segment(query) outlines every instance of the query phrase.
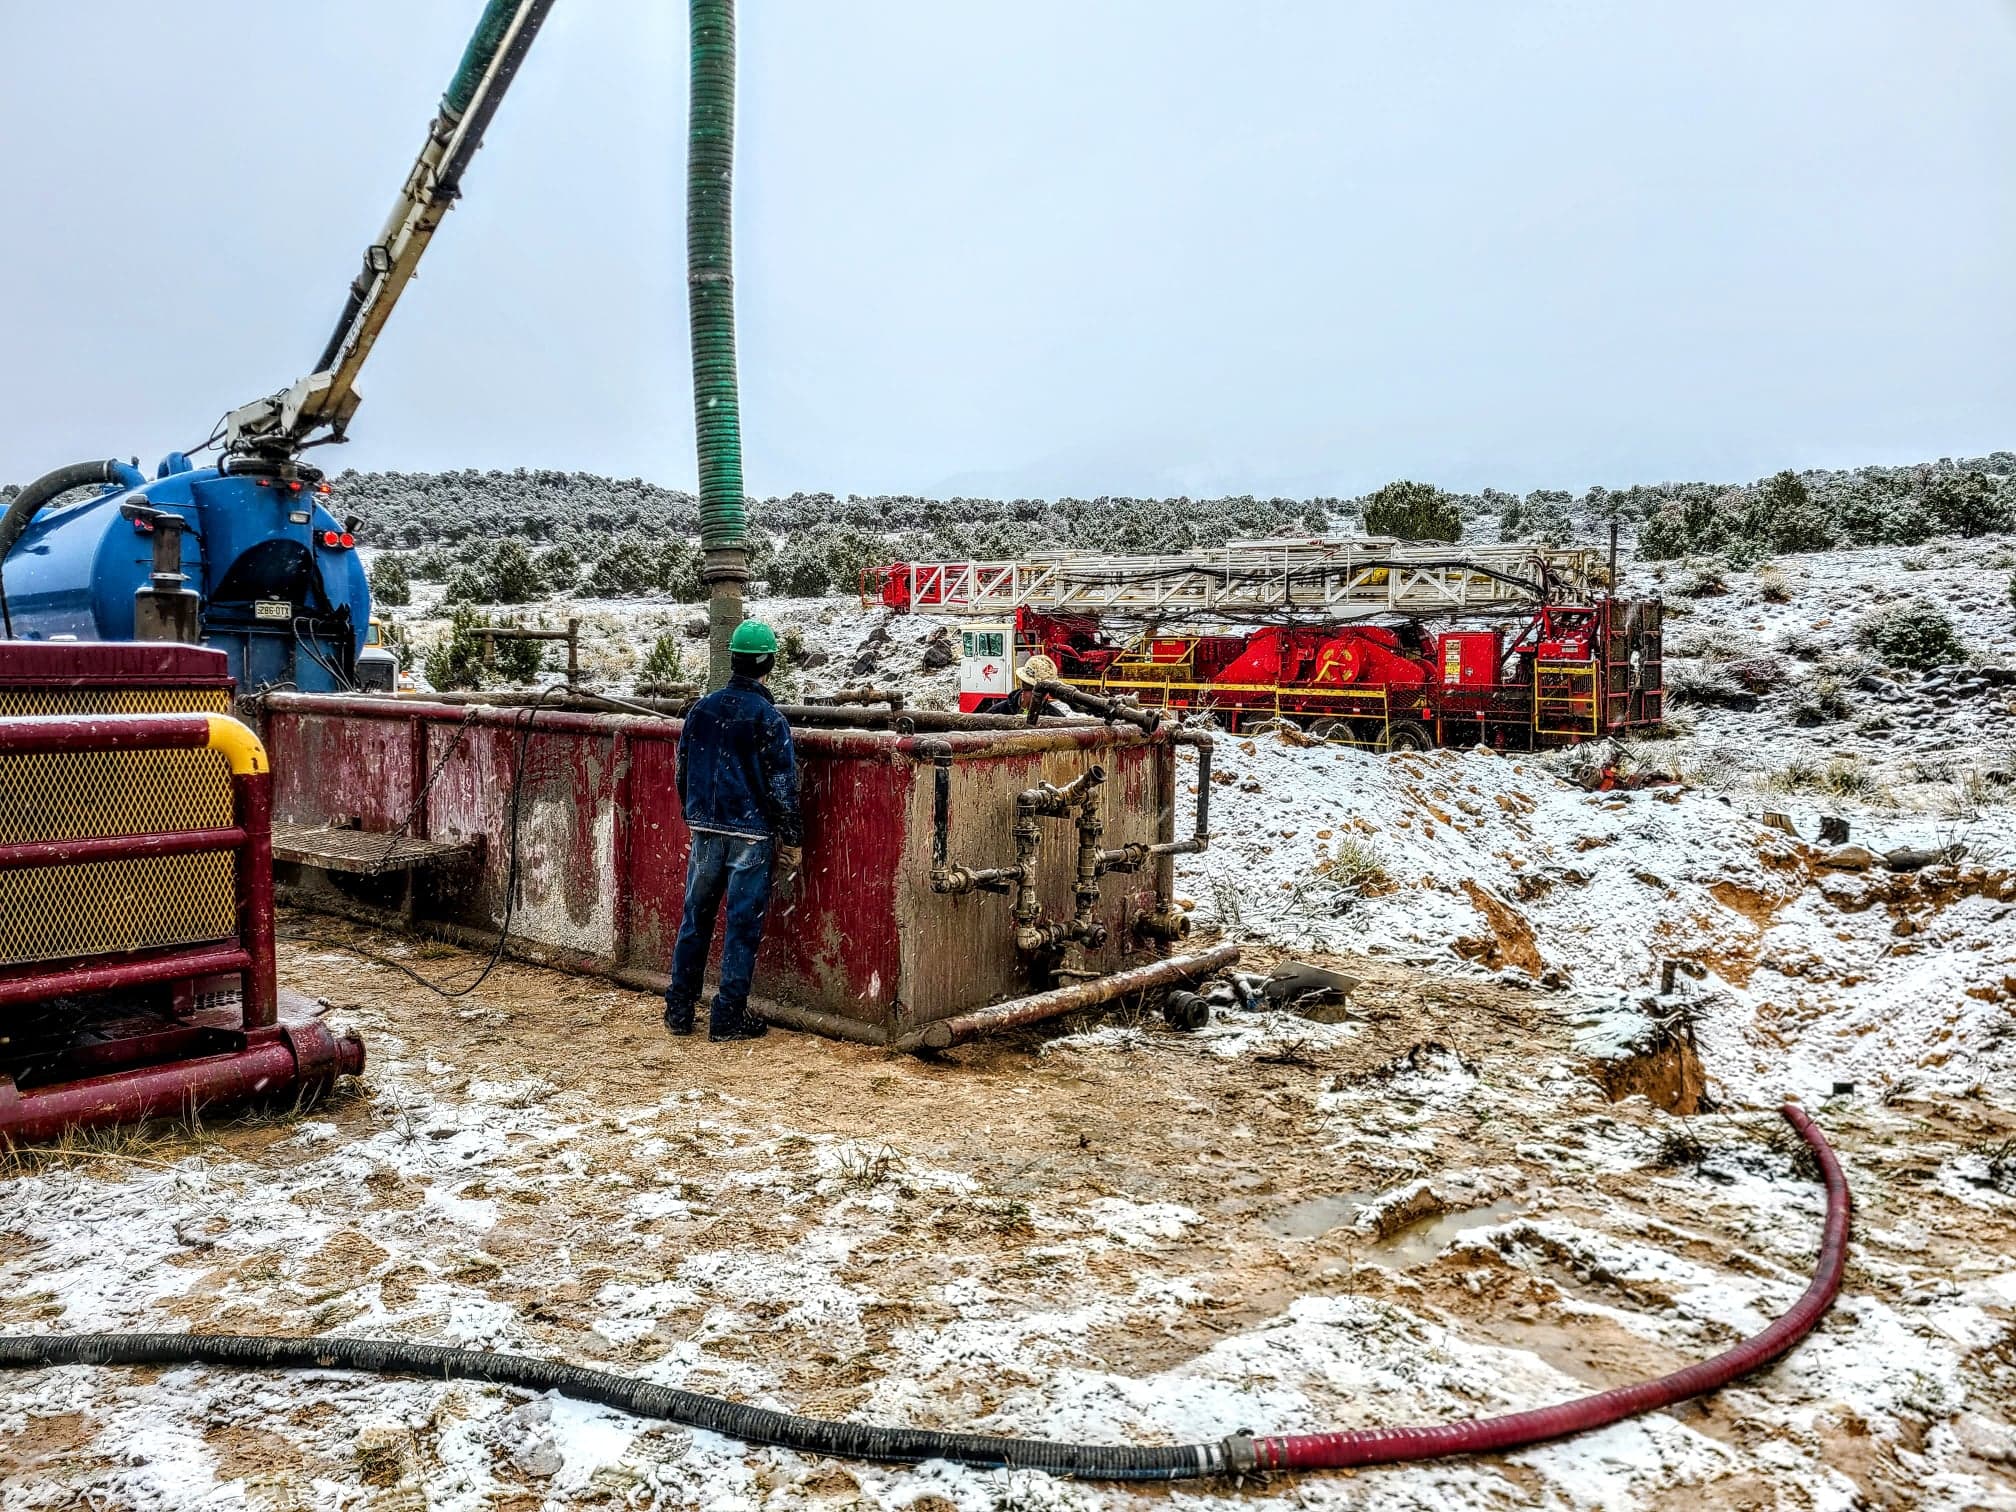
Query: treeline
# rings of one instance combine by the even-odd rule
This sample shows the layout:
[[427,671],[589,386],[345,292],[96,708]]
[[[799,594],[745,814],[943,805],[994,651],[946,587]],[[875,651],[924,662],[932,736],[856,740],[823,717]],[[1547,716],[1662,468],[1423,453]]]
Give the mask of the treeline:
[[[1645,558],[1716,557],[1740,568],[1775,553],[1875,544],[1914,545],[1936,535],[1976,536],[2016,528],[2016,452],[1911,466],[1785,472],[1744,485],[1681,481],[1613,489],[1455,492],[1404,480],[1359,497],[1275,498],[939,499],[809,493],[749,500],[753,573],[774,593],[800,597],[854,589],[863,568],[899,559],[1009,558],[1057,548],[1159,555],[1271,535],[1361,531],[1413,539],[1525,540],[1601,545],[1613,528]],[[384,602],[399,603],[413,578],[447,582],[450,602],[513,603],[549,596],[703,598],[695,496],[640,481],[550,469],[432,473],[345,472],[334,479],[337,509],[361,517],[366,541],[412,554],[380,556]]]
[[[410,548],[379,556],[373,585],[382,603],[404,603],[412,579],[445,582],[448,602],[518,603],[554,594],[609,598],[663,595],[684,600],[703,599],[697,502],[691,495],[627,480],[617,486],[595,475],[528,471],[515,473],[400,474],[348,472],[334,479],[336,509],[360,517],[363,538],[377,547]],[[854,590],[864,569],[899,558],[1012,557],[1040,550],[1073,548],[1142,553],[1176,552],[1251,537],[1332,530],[1345,499],[1105,499],[1052,501],[797,494],[749,501],[751,573],[773,594],[809,596]]]

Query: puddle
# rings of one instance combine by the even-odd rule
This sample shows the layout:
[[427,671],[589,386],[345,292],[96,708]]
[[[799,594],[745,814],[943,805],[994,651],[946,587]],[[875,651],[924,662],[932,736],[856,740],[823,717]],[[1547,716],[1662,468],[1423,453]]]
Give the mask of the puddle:
[[1303,1239],[1317,1238],[1337,1227],[1349,1226],[1360,1208],[1372,1194],[1360,1193],[1346,1193],[1305,1199],[1279,1210],[1265,1221],[1265,1228],[1281,1237]]
[[[1398,1269],[1408,1269],[1431,1261],[1456,1237],[1467,1230],[1492,1224],[1520,1214],[1523,1205],[1508,1197],[1475,1207],[1427,1216],[1406,1225],[1386,1238],[1365,1241],[1365,1257],[1374,1263]],[[1351,1227],[1360,1209],[1376,1194],[1346,1193],[1307,1198],[1275,1212],[1264,1223],[1269,1231],[1284,1238],[1313,1239],[1337,1229]]]
[[1422,1218],[1370,1246],[1370,1257],[1377,1263],[1405,1269],[1431,1261],[1453,1240],[1464,1231],[1489,1225],[1518,1215],[1523,1207],[1517,1200],[1506,1198],[1473,1208]]

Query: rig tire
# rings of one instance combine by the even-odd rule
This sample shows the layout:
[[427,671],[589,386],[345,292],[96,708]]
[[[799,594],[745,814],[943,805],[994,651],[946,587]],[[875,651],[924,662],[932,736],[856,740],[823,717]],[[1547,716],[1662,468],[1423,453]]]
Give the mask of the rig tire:
[[1426,725],[1414,720],[1391,721],[1379,748],[1386,752],[1425,751],[1432,749],[1435,743],[1432,733]]

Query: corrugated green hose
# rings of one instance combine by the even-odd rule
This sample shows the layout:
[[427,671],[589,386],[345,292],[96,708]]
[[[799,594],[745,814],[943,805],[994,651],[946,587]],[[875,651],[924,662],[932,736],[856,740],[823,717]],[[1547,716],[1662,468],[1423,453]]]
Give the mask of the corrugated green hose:
[[691,0],[691,80],[688,182],[688,280],[704,573],[710,585],[710,687],[722,687],[729,675],[728,640],[742,618],[743,585],[747,581],[745,520],[735,345],[732,264],[732,184],[735,80],[733,0]]
[[452,119],[458,119],[467,109],[476,88],[489,66],[521,4],[521,0],[489,0],[443,97],[443,107]]

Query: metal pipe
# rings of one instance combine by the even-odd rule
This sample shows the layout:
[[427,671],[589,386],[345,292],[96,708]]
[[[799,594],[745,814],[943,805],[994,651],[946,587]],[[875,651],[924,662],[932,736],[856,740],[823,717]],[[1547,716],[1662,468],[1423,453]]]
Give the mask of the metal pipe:
[[[1116,697],[1095,695],[1070,683],[1049,679],[1039,679],[1030,684],[1032,688],[1072,708],[1095,715],[1106,721],[1123,721],[1151,734],[1159,728],[1162,718],[1159,710],[1145,709]],[[1040,699],[1032,705],[1032,714],[1040,714],[1041,704]]]
[[807,705],[815,708],[880,704],[887,704],[893,712],[904,709],[904,695],[899,692],[889,692],[869,687],[840,690],[829,694],[806,694]]
[[0,719],[0,751],[10,754],[104,752],[149,749],[175,750],[204,749],[211,743],[210,715],[196,714],[29,715]]
[[135,959],[65,967],[0,980],[0,1007],[50,999],[125,989],[159,982],[213,975],[241,975],[251,968],[251,958],[245,949],[232,945],[177,951]]
[[69,1128],[183,1115],[198,1106],[236,1103],[283,1095],[300,1086],[317,1091],[340,1075],[362,1073],[364,1046],[354,1033],[336,1034],[318,1020],[311,1020],[259,1030],[224,1053],[110,1073],[23,1092],[0,1080],[0,1145],[56,1138]]
[[1020,866],[1001,868],[972,868],[951,865],[949,861],[949,830],[952,752],[944,741],[919,742],[917,754],[929,756],[934,765],[933,854],[930,882],[933,892],[961,895],[975,891],[1007,891],[1010,884],[1023,880]]
[[949,863],[949,830],[951,749],[942,742],[920,742],[917,748],[919,755],[927,755],[934,763],[933,872],[934,888],[938,873],[946,869]]
[[[1036,731],[1017,718],[866,710],[854,713],[828,708],[779,706],[804,745],[834,754],[916,756],[915,740],[945,738],[956,756],[1020,755],[1149,743],[1144,736],[1087,721],[1047,723]],[[634,712],[621,727],[609,714],[595,712],[606,705],[602,697],[540,701],[536,694],[474,694],[438,693],[367,696],[266,691],[256,696],[261,706],[282,713],[337,715],[352,718],[460,720],[516,728],[513,711],[536,704],[543,709],[540,729],[585,732],[626,728],[637,734],[677,737],[677,721],[691,705],[684,702],[641,698],[622,700]]]
[[895,1048],[907,1051],[940,1050],[989,1032],[1044,1020],[1073,1010],[1095,1006],[1117,998],[1205,974],[1235,964],[1240,956],[1239,946],[1226,944],[1198,953],[1172,957],[1146,965],[931,1022],[896,1039]]
[[1077,817],[1078,844],[1074,893],[1075,908],[1069,928],[1070,937],[1090,948],[1097,948],[1104,943],[1107,931],[1094,918],[1101,891],[1099,883],[1103,824],[1095,809],[1096,794],[1088,792],[1079,805]]
[[275,909],[273,893],[271,827],[272,776],[269,770],[233,774],[233,820],[248,838],[236,854],[237,936],[249,959],[243,978],[243,1023],[248,1029],[277,1023],[277,965],[274,940]]
[[[1021,716],[968,714],[931,710],[858,708],[816,703],[776,706],[795,728],[805,726],[924,735],[992,731],[1029,733],[1027,722]],[[542,700],[539,693],[515,691],[400,693],[392,701],[512,708],[539,703],[543,709],[591,712],[593,708],[613,705],[641,714],[679,719],[689,710],[699,690],[688,696],[641,695],[622,697],[572,687],[567,698]],[[1041,730],[1047,734],[1062,728],[1103,729],[1089,720],[1060,718],[1046,721]]]
[[1148,848],[1148,853],[1154,857],[1202,853],[1208,849],[1209,835],[1209,809],[1214,741],[1208,733],[1180,729],[1171,735],[1172,743],[1195,747],[1199,754],[1197,797],[1193,834],[1186,840],[1159,843]]
[[182,856],[236,850],[247,838],[242,828],[226,827],[142,834],[36,841],[0,845],[0,872],[26,868],[80,865],[105,860]]
[[1019,949],[1028,952],[1044,949],[1051,943],[1041,924],[1041,905],[1036,886],[1036,878],[1042,838],[1041,829],[1032,814],[1022,810],[1018,800],[1018,817],[1013,831],[1017,857],[1014,869],[1019,885],[1011,916],[1016,927],[1016,943]]

